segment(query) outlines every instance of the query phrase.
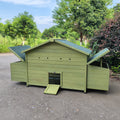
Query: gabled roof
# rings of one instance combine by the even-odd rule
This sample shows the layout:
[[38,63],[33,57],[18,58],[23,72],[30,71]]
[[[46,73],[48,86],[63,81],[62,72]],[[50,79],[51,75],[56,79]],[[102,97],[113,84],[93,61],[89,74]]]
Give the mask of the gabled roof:
[[83,53],[89,55],[92,51],[89,49],[83,47],[75,44],[66,40],[56,40],[56,42],[60,43],[68,47],[78,50]]
[[99,59],[105,55],[110,52],[109,49],[106,48],[102,50],[93,56],[89,59],[87,64],[90,64]]
[[26,50],[25,50],[21,52],[25,52],[25,53],[37,48],[51,42],[55,42],[62,45],[77,51],[87,55],[91,55],[90,54],[92,51],[89,49],[83,47],[75,44],[66,40],[54,39],[55,40],[51,40],[44,43],[40,45]]
[[9,47],[10,51],[14,53],[21,61],[25,61],[25,53],[20,53],[23,51],[30,48],[30,46],[28,46],[24,45],[26,46],[21,46]]

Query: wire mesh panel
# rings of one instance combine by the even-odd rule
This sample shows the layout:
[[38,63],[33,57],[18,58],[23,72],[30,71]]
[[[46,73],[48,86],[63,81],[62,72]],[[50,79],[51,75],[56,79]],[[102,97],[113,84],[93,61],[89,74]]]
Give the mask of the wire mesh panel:
[[55,84],[60,85],[60,74],[58,73],[49,73],[49,84]]

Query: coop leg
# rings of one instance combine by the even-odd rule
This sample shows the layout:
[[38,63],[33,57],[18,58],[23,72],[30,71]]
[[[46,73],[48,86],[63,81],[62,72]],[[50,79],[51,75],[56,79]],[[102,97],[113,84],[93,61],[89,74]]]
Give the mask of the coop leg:
[[26,81],[26,86],[29,87],[28,81],[27,83]]
[[87,92],[87,90],[85,88],[84,91],[85,95]]

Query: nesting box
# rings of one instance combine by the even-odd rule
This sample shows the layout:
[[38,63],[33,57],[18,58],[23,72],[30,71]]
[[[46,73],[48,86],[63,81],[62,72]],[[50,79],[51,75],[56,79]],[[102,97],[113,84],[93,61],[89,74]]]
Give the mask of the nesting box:
[[59,88],[68,89],[78,90],[86,92],[87,89],[105,90],[106,92],[109,88],[109,70],[107,66],[101,62],[95,62],[98,60],[103,57],[103,56],[109,52],[110,51],[106,48],[101,51],[93,56],[90,57],[92,51],[91,50],[72,43],[66,40],[62,40],[54,39],[35,47],[31,48],[28,46],[20,46],[12,47],[8,48],[20,59],[20,61],[13,63],[11,63],[11,78],[13,81],[26,82],[27,86],[32,85],[41,86],[45,86],[47,87],[44,92],[45,93],[52,94],[56,94],[59,89]]

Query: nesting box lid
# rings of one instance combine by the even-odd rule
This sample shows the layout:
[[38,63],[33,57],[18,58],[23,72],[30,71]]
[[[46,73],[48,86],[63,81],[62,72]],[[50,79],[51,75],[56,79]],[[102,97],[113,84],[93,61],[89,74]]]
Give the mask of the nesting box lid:
[[110,52],[109,49],[106,48],[102,50],[90,58],[87,63],[88,65],[99,59],[105,55]]
[[21,53],[21,52],[30,48],[30,46],[24,45],[26,46],[21,46],[9,47],[9,50],[17,56],[21,61],[25,61],[25,53]]

